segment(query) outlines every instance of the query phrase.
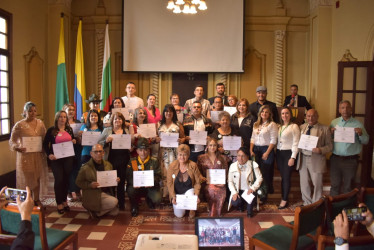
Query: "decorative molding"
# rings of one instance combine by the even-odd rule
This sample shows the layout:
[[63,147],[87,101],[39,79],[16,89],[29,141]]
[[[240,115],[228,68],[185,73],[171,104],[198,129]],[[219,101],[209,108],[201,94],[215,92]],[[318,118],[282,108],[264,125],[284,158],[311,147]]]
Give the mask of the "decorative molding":
[[97,64],[96,62],[97,68],[97,88],[98,90],[96,94],[99,95],[101,92],[101,85],[102,77],[103,63],[105,36],[105,29],[96,29],[96,41],[97,47],[96,45],[97,60]]
[[278,0],[276,6],[276,8],[284,8],[284,5],[283,0]]
[[347,49],[346,50],[342,57],[340,61],[345,62],[357,61],[357,58],[353,57],[353,56],[350,51],[351,50]]
[[72,0],[48,0],[48,4],[51,5],[63,5],[70,9],[71,8],[71,4]]
[[367,40],[366,41],[364,51],[364,56],[363,60],[370,61],[374,60],[374,25],[372,25],[369,31]]
[[225,89],[227,89],[227,83],[228,77],[227,73],[217,73],[215,76],[216,80],[217,79],[216,83],[214,84],[214,88],[215,90],[215,85],[216,84],[220,82],[224,84],[225,85]]
[[161,73],[152,73],[151,76],[151,91],[150,93],[154,94],[156,97],[156,101],[155,106],[157,107],[159,106],[160,98],[159,88],[161,77]]
[[309,0],[310,4],[310,10],[311,12],[315,9],[320,6],[332,6],[334,2],[333,0]]
[[284,65],[285,61],[284,59],[285,51],[284,53],[285,35],[285,31],[283,30],[276,30],[274,33],[275,37],[274,46],[275,55],[274,62],[274,73],[275,85],[274,83],[275,89],[275,101],[278,107],[282,105],[283,97],[284,73]]
[[266,76],[266,54],[263,54],[251,46],[245,52],[245,59],[249,54],[253,53],[259,60],[260,58],[261,64],[261,70],[260,81],[260,85],[265,86],[266,80],[265,82]]

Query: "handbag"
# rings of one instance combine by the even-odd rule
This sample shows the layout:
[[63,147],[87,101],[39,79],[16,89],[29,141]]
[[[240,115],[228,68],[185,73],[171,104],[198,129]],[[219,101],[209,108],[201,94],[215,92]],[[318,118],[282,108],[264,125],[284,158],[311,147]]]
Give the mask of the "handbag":
[[[259,198],[261,199],[265,199],[267,196],[268,192],[268,188],[265,182],[266,181],[262,181],[261,185],[260,186],[257,190],[256,192]],[[252,186],[256,181],[256,174],[254,170],[253,163],[253,159],[252,161],[252,165],[251,163],[252,168],[253,176],[254,174],[254,179],[252,183]]]

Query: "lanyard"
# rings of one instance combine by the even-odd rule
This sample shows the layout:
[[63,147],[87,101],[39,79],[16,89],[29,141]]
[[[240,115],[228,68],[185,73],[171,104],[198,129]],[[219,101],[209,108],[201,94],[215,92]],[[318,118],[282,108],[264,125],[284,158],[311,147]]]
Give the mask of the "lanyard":
[[280,138],[281,138],[283,131],[290,125],[288,124],[287,126],[282,129],[283,126],[281,127],[280,132]]

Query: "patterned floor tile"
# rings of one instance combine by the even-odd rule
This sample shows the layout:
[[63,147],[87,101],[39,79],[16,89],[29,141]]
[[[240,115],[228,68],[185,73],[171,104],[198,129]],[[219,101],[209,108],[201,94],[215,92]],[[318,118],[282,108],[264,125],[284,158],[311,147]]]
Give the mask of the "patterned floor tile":
[[53,223],[55,224],[69,224],[72,220],[72,218],[60,218]]
[[68,224],[70,225],[66,225],[63,229],[65,231],[78,231],[79,229],[82,225],[76,224]]
[[101,219],[97,225],[100,226],[112,226],[115,220],[105,219]]
[[56,211],[55,211],[51,213],[46,217],[59,218],[63,216],[63,214],[60,214]]
[[105,232],[91,232],[87,238],[89,240],[103,240],[107,233]]
[[289,222],[294,221],[294,216],[281,216],[283,217],[285,221],[289,223]]
[[262,229],[263,227],[263,229],[272,227],[274,224],[273,222],[258,222],[258,224],[259,224]]
[[79,249],[77,250],[97,250],[97,248],[83,247],[79,247]]

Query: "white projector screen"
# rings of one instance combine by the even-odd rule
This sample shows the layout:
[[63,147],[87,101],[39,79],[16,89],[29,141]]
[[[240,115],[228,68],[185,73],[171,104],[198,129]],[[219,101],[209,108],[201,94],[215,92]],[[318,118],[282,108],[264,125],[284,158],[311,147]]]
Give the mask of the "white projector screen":
[[152,72],[243,72],[244,17],[244,0],[206,0],[208,9],[203,11],[198,10],[198,14],[176,14],[166,8],[168,0],[123,0],[123,71]]

